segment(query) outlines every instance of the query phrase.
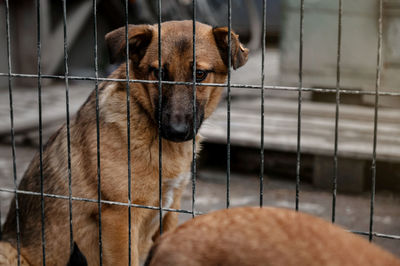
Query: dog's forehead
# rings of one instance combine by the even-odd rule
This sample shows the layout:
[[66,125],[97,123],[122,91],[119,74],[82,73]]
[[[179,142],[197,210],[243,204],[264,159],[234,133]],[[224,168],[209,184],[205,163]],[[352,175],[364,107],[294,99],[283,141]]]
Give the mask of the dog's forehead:
[[[190,19],[186,21],[171,21],[162,23],[161,30],[162,64],[168,62],[168,65],[174,68],[178,66],[190,69],[188,64],[192,63],[193,51],[193,23]],[[218,65],[223,65],[215,41],[211,26],[197,22],[196,23],[196,62],[197,66],[206,69],[214,68]],[[144,58],[141,63],[142,66],[149,65],[158,69],[158,26],[156,23],[153,27],[153,38]]]
[[[161,32],[162,50],[175,48],[181,53],[193,49],[193,21],[174,21],[166,22],[161,25]],[[199,47],[209,46],[214,40],[212,33],[212,27],[208,25],[196,22],[196,46]],[[155,25],[154,40],[158,44],[158,27],[159,26]]]
[[[188,37],[189,39],[193,39],[193,21],[189,20],[186,20],[182,21],[171,21],[165,22],[161,24],[161,35],[162,40],[166,39],[167,40],[172,36],[176,34],[182,35]],[[203,37],[211,32],[212,28],[211,26],[198,22],[196,22],[196,37]],[[152,26],[154,27],[156,33],[158,33],[158,25],[156,24]]]
[[[171,21],[162,23],[161,30],[162,61],[171,64],[180,64],[180,62],[192,61],[193,53],[193,23],[190,19],[185,21]],[[202,23],[196,22],[196,58],[198,58],[197,65],[203,61],[202,65],[207,65],[224,64],[218,60],[220,59],[218,49],[216,45],[211,26]],[[155,66],[158,65],[158,26],[156,23],[153,27],[153,38],[150,47],[147,51],[146,59],[147,63]]]

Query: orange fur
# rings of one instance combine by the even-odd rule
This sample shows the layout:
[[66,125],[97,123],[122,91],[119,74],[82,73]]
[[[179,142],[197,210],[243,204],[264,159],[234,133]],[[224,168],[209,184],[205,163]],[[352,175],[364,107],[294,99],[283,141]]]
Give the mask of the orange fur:
[[291,266],[364,266],[380,265],[393,266],[400,265],[400,261],[391,254],[360,237],[348,232],[337,226],[323,220],[310,215],[285,209],[272,208],[244,207],[219,211],[199,216],[185,223],[174,230],[166,233],[156,242],[145,265],[150,266],[209,266],[214,265],[229,266],[238,265],[249,266],[260,265]]

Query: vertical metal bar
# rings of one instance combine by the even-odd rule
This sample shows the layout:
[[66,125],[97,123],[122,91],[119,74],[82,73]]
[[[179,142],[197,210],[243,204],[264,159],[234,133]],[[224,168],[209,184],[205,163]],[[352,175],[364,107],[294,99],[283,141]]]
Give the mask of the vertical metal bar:
[[69,80],[68,57],[67,24],[66,1],[67,0],[63,0],[63,18],[64,40],[64,64],[65,76],[64,74],[65,79],[66,91],[65,90],[66,96],[66,115],[67,137],[67,150],[68,176],[68,180],[69,194],[68,192],[69,200],[69,213],[70,235],[70,251],[72,254],[74,244],[73,243],[73,239],[72,216],[72,200],[71,177],[71,153],[70,132],[70,128],[69,105]]
[[266,23],[267,23],[266,19],[267,1],[263,0],[263,13],[262,17],[263,21],[262,26],[262,45],[261,68],[261,122],[261,136],[260,145],[261,143],[260,152],[260,201],[259,203],[261,208],[263,205],[264,180],[264,119],[264,88],[263,90],[264,85],[265,73],[264,74],[265,64],[265,57],[266,35]]
[[43,149],[42,126],[42,93],[41,88],[42,90],[41,81],[41,27],[40,4],[40,0],[36,0],[37,24],[37,56],[38,78],[38,102],[39,122],[38,120],[39,126],[39,160],[40,182],[41,204],[41,234],[42,248],[43,264],[45,265],[45,220],[44,197],[44,189],[43,166]]
[[12,90],[12,79],[11,72],[12,68],[11,61],[11,54],[10,33],[10,29],[9,6],[9,1],[5,0],[6,12],[5,16],[6,18],[6,23],[7,53],[8,75],[9,100],[10,116],[10,127],[11,127],[10,131],[11,135],[13,166],[13,177],[14,185],[15,193],[14,191],[15,201],[16,228],[17,251],[18,257],[17,255],[17,260],[18,266],[21,266],[20,237],[19,212],[18,195],[17,191],[18,187],[17,179],[16,160],[15,138],[14,125],[13,99]]
[[132,258],[131,255],[132,246],[131,245],[132,239],[131,224],[132,220],[131,213],[131,172],[131,150],[130,133],[131,135],[130,128],[130,86],[129,81],[130,77],[129,60],[129,38],[128,34],[129,34],[128,30],[129,22],[128,0],[125,0],[125,32],[126,54],[126,101],[127,107],[126,111],[127,117],[127,140],[128,174],[128,221],[128,265],[131,265]]
[[374,115],[374,128],[372,166],[371,165],[372,175],[371,189],[370,212],[370,216],[369,237],[369,241],[372,241],[373,237],[373,220],[374,210],[375,196],[376,174],[376,155],[377,139],[378,113],[379,93],[381,73],[382,63],[382,27],[383,5],[383,1],[379,0],[379,8],[378,31],[378,37],[377,60],[376,77],[375,92]]
[[192,76],[193,86],[192,84],[193,92],[193,132],[194,138],[193,136],[192,165],[192,216],[194,219],[195,213],[195,203],[196,181],[196,169],[197,165],[196,158],[196,128],[197,124],[196,109],[197,108],[196,103],[197,99],[196,98],[196,94],[197,90],[196,85],[196,73],[197,69],[196,62],[196,14],[197,16],[196,9],[196,0],[192,0],[193,16],[193,70]]
[[226,208],[230,208],[230,163],[231,159],[230,155],[231,151],[230,142],[230,128],[231,118],[230,113],[231,105],[230,107],[231,101],[231,0],[228,0],[228,70],[227,93],[227,179],[226,202]]
[[337,51],[337,55],[336,78],[336,102],[335,121],[335,125],[334,148],[334,171],[333,175],[332,202],[332,223],[335,223],[336,205],[337,187],[338,165],[338,132],[339,116],[340,94],[340,82],[341,52],[341,48],[342,26],[342,0],[339,0],[338,17],[338,32]]
[[304,0],[301,0],[300,13],[300,23],[299,56],[299,80],[298,103],[298,117],[297,140],[297,151],[296,174],[296,197],[295,208],[297,212],[299,209],[299,203],[300,183],[300,177],[301,155],[301,123],[302,91],[303,81],[302,83],[303,71],[303,34],[304,30],[303,26],[304,18]]
[[98,211],[99,241],[98,245],[99,247],[99,264],[101,265],[103,264],[102,255],[102,235],[101,212],[101,176],[100,159],[101,161],[100,154],[100,132],[99,111],[98,76],[98,56],[97,33],[97,0],[93,0],[93,15],[94,37],[94,59],[95,81],[96,107],[96,134],[97,156],[97,179],[98,191],[97,189],[98,197]]
[[163,73],[162,64],[161,59],[162,61],[162,52],[161,29],[161,24],[162,20],[161,11],[161,0],[158,0],[158,64],[159,70],[158,81],[158,91],[159,95],[158,110],[159,110],[158,115],[158,130],[159,152],[159,230],[161,235],[163,230],[162,221],[163,212],[162,207],[162,140],[161,135],[162,113],[161,115],[162,107],[162,79]]

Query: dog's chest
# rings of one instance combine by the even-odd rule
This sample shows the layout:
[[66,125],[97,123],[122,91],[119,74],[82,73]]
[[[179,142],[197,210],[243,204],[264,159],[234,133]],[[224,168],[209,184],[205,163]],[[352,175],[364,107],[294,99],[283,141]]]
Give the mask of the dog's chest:
[[[162,193],[163,197],[162,198],[162,207],[165,208],[171,208],[172,205],[174,201],[175,193],[180,190],[178,189],[183,189],[185,185],[189,182],[190,177],[190,173],[188,172],[186,173],[181,173],[178,177],[165,179],[163,180]],[[152,220],[152,224],[155,224],[159,222],[159,215],[157,214]],[[163,211],[163,217],[166,213],[166,211]]]
[[190,177],[190,173],[181,173],[178,177],[171,179],[163,180],[163,185],[162,189],[165,191],[163,191],[163,195],[162,204],[163,208],[170,208],[173,202],[176,190],[184,187],[188,182]]

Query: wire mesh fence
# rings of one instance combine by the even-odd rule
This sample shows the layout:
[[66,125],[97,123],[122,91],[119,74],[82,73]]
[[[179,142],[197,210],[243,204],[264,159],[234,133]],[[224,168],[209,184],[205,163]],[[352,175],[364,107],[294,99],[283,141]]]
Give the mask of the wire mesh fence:
[[[193,217],[201,213],[196,210],[196,178],[197,174],[196,141],[196,87],[209,86],[227,88],[227,96],[226,177],[226,208],[230,208],[231,150],[231,89],[250,89],[259,91],[260,99],[260,128],[261,132],[259,142],[260,169],[259,174],[259,205],[263,207],[264,187],[264,155],[265,92],[270,90],[297,92],[297,138],[296,161],[296,195],[294,201],[295,210],[299,210],[301,183],[302,178],[300,170],[302,161],[301,139],[303,92],[317,92],[335,95],[335,121],[332,186],[332,222],[336,221],[336,208],[338,165],[338,129],[341,99],[341,95],[371,95],[375,97],[374,104],[374,123],[372,152],[370,156],[371,160],[371,179],[369,231],[351,231],[358,234],[367,235],[370,241],[375,237],[400,240],[400,236],[393,234],[385,234],[374,231],[375,195],[376,174],[379,96],[400,97],[400,92],[381,91],[382,59],[382,31],[383,1],[379,0],[378,35],[378,49],[376,53],[376,76],[375,91],[341,89],[342,29],[342,0],[338,0],[337,35],[336,88],[308,88],[303,86],[303,64],[304,0],[300,0],[299,43],[299,62],[298,87],[269,85],[265,83],[265,74],[266,30],[268,22],[267,13],[267,1],[263,0],[262,11],[262,35],[260,81],[260,85],[238,84],[231,83],[231,53],[228,52],[228,65],[227,82],[223,84],[215,83],[204,83],[196,82],[196,0],[192,0],[193,38],[193,64],[192,81],[168,81],[162,79],[162,40],[161,35],[163,19],[161,15],[162,1],[157,2],[158,18],[158,80],[150,80],[130,79],[129,45],[126,45],[125,60],[126,79],[106,78],[99,76],[98,58],[97,1],[93,0],[92,7],[93,16],[92,20],[93,36],[94,76],[78,76],[70,75],[69,68],[68,25],[66,0],[62,1],[62,11],[64,38],[64,75],[42,74],[41,65],[42,44],[40,27],[41,19],[41,0],[36,0],[37,60],[37,74],[12,73],[12,45],[10,39],[10,17],[9,0],[5,0],[5,13],[7,49],[7,73],[0,73],[0,77],[8,78],[10,129],[13,169],[14,189],[0,188],[1,192],[13,193],[15,197],[16,225],[16,240],[18,253],[20,257],[20,240],[19,207],[18,203],[20,195],[29,195],[40,197],[41,203],[41,240],[43,264],[46,265],[46,229],[45,198],[67,200],[69,211],[69,243],[71,253],[74,246],[73,209],[73,202],[79,201],[96,203],[98,211],[99,263],[103,264],[102,219],[102,205],[114,205],[128,207],[128,243],[129,265],[132,260],[132,209],[137,208],[155,210],[159,212],[159,232],[163,233],[163,225],[162,221],[164,213],[173,212],[189,214]],[[158,109],[162,110],[162,85],[183,85],[192,86],[193,92],[193,128],[191,178],[192,195],[191,200],[191,209],[163,208],[163,183],[162,136],[158,134],[158,154],[159,170],[158,205],[152,206],[138,204],[132,201],[131,188],[135,176],[131,175],[135,166],[131,159],[131,116],[130,112],[131,101],[130,92],[131,84],[157,84],[159,94]],[[127,148],[128,202],[113,201],[102,198],[101,185],[102,176],[101,169],[101,139],[99,89],[100,82],[117,82],[126,84],[126,92]],[[72,192],[71,149],[69,92],[69,81],[93,81],[95,85],[96,131],[97,198],[74,197]],[[44,147],[42,132],[42,83],[44,79],[57,80],[63,80],[65,84],[65,110],[67,147],[68,195],[61,195],[44,193],[43,155]],[[13,88],[12,81],[17,78],[37,80],[38,97],[39,129],[40,192],[20,190],[17,182],[14,122]],[[232,32],[232,5],[231,0],[227,0],[227,18],[228,32]],[[128,34],[129,1],[125,0],[125,43],[129,43]],[[158,111],[158,130],[161,131],[162,114]],[[228,51],[231,51],[231,34],[228,34]]]

